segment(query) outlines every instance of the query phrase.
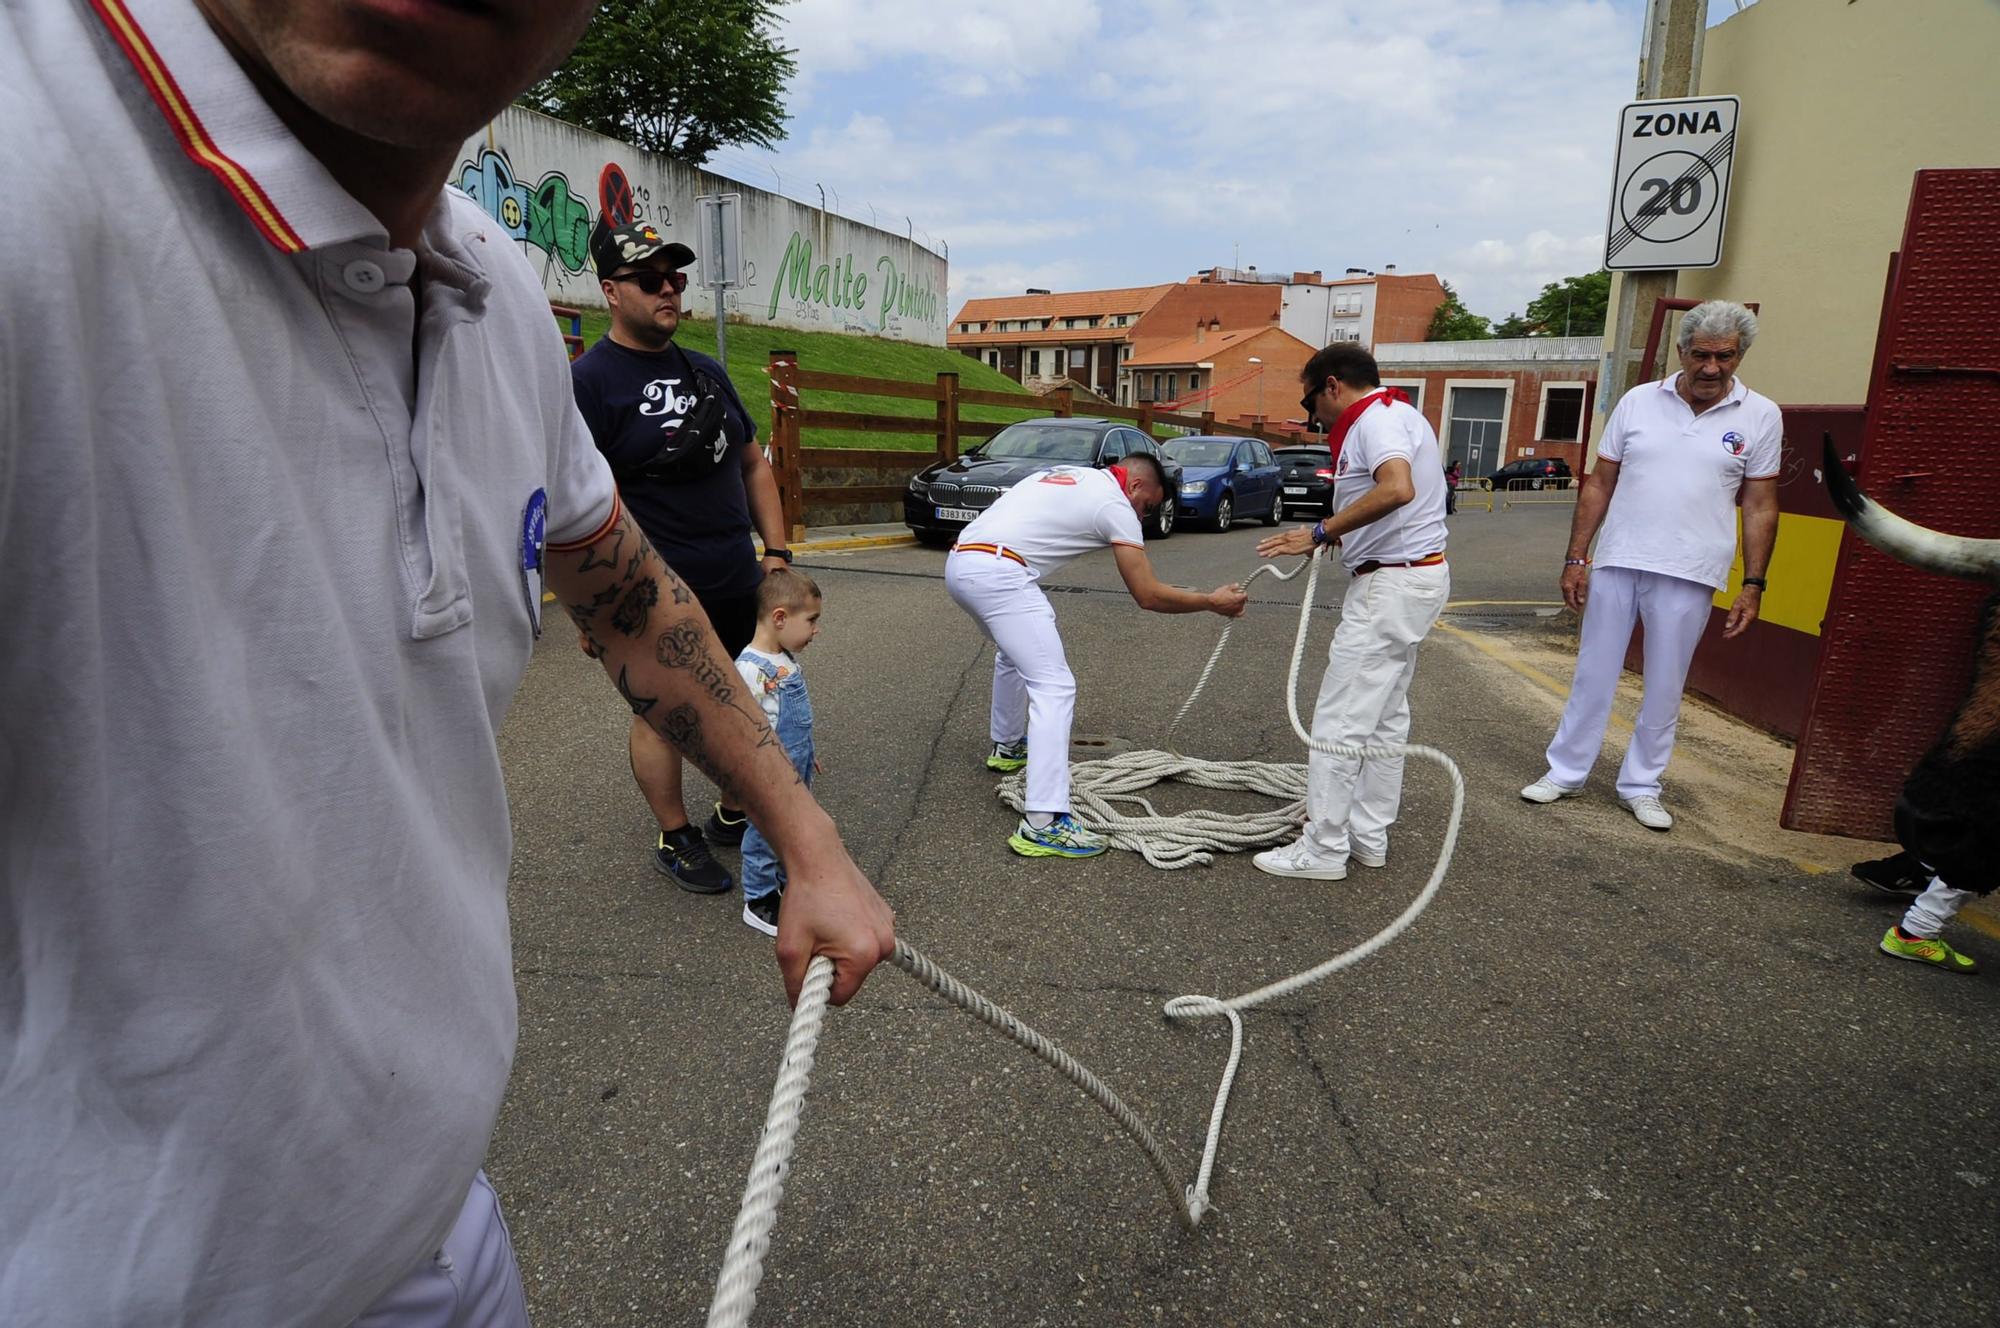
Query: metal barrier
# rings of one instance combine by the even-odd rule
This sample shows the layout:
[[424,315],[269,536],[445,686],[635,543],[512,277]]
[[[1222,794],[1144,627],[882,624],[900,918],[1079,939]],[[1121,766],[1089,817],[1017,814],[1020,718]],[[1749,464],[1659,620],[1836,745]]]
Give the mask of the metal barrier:
[[1508,481],[1501,491],[1503,510],[1519,505],[1574,505],[1581,486],[1573,476],[1553,476],[1549,477],[1531,477]]

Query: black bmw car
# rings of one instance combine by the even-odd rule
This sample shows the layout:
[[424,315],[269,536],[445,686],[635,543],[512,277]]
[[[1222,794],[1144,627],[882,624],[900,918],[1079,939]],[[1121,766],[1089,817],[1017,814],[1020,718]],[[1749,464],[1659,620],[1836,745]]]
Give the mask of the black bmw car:
[[1333,496],[1333,452],[1326,445],[1302,445],[1275,449],[1273,454],[1280,466],[1279,514],[1282,518],[1299,517],[1322,518],[1331,513]]
[[[1110,466],[1131,453],[1143,452],[1159,459],[1167,474],[1170,495],[1179,492],[1180,466],[1164,457],[1157,442],[1134,427],[1100,418],[1053,417],[1012,423],[952,462],[936,462],[911,477],[904,496],[905,524],[925,543],[946,544],[1012,485],[1027,476],[1060,465]],[[1171,495],[1144,524],[1150,538],[1169,538],[1175,525],[1175,502]]]

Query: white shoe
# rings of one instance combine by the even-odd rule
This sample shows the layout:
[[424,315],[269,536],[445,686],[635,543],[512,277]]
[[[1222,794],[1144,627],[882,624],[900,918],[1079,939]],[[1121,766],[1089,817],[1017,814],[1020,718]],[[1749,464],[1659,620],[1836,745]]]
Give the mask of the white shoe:
[[1540,804],[1552,803],[1558,800],[1579,795],[1582,791],[1582,787],[1570,787],[1557,784],[1551,776],[1546,775],[1520,790],[1520,796],[1523,800]]
[[1634,798],[1621,798],[1621,804],[1631,812],[1641,825],[1656,831],[1669,831],[1674,823],[1674,819],[1656,796],[1643,796]]
[[1302,879],[1333,881],[1345,880],[1347,873],[1345,862],[1321,855],[1302,837],[1293,843],[1257,854],[1252,861],[1258,869],[1272,875]]
[[1351,862],[1373,869],[1379,869],[1386,866],[1386,847],[1381,853],[1374,853],[1351,844],[1349,856]]

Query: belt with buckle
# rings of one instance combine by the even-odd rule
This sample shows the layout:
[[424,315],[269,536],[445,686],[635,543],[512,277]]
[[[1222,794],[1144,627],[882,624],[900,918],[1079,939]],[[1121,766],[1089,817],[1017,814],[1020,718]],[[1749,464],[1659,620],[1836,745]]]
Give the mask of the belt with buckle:
[[1012,561],[1026,567],[1026,560],[1018,553],[1001,545],[984,543],[958,543],[953,546],[951,552],[970,552],[985,553]]
[[1387,562],[1375,560],[1364,561],[1353,569],[1352,575],[1357,576],[1365,575],[1385,568],[1411,568],[1432,566],[1444,563],[1447,559],[1442,551],[1413,561],[1397,562]]

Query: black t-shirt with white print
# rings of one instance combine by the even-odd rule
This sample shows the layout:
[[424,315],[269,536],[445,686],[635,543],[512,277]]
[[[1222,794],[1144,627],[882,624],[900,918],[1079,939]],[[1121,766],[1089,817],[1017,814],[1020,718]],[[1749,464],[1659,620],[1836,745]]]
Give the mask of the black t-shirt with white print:
[[[606,336],[571,365],[577,404],[598,448],[616,471],[622,499],[651,543],[698,595],[724,597],[750,593],[761,580],[744,486],[741,448],[754,445],[756,426],[721,366],[713,358],[672,345],[656,353],[619,345]],[[717,464],[684,481],[668,482],[631,474],[658,453],[664,435],[676,429],[701,397],[696,375],[706,378],[724,401],[724,428],[729,447]]]

